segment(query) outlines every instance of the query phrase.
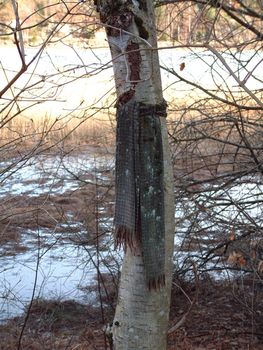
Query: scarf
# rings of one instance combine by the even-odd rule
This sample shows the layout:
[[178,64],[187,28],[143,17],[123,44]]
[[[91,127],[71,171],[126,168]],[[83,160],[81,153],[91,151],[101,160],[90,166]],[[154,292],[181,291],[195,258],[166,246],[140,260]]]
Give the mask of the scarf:
[[164,211],[163,168],[162,137],[161,133],[160,116],[166,116],[166,103],[156,106],[148,105],[136,102],[134,98],[132,98],[123,105],[119,105],[117,111],[116,156],[116,195],[115,218],[115,243],[116,247],[122,246],[126,252],[128,246],[134,254],[139,245],[141,248],[147,284],[150,290],[159,288],[165,284],[165,234]]

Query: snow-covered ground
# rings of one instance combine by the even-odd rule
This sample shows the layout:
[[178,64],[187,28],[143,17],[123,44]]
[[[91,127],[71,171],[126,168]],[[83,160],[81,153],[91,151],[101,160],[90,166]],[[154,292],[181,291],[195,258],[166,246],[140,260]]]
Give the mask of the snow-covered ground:
[[[87,230],[83,222],[79,222],[69,213],[64,213],[67,218],[66,223],[58,223],[56,228],[21,229],[21,237],[19,244],[27,249],[12,254],[12,248],[9,243],[4,244],[0,249],[0,321],[18,314],[22,313],[32,297],[63,299],[73,299],[84,302],[94,299],[94,294],[84,290],[86,286],[92,283],[97,273],[98,258],[101,262],[105,258],[110,256],[112,248],[110,237],[106,235],[99,247],[103,247],[98,256],[94,245],[76,245],[69,237],[87,237]],[[51,196],[76,190],[80,185],[80,180],[89,174],[92,182],[96,180],[97,184],[104,183],[109,183],[110,179],[104,172],[112,171],[114,161],[111,155],[97,155],[85,153],[77,156],[43,156],[34,157],[24,164],[18,164],[11,166],[15,160],[0,164],[2,170],[0,194],[1,199],[5,200],[10,196],[36,197],[44,194]],[[113,219],[108,217],[104,207],[100,205],[98,209],[99,214],[98,223],[100,229],[104,232],[108,232],[111,228]],[[100,263],[100,272],[108,271],[104,265]],[[7,250],[11,254],[6,254]],[[74,176],[78,177],[77,181]]]
[[[231,250],[235,250],[243,254],[245,259],[249,258],[251,245],[255,244],[256,249],[258,254],[262,243],[261,233],[263,226],[263,189],[262,180],[259,176],[251,177],[244,177],[237,180],[227,186],[215,185],[211,188],[206,188],[204,185],[203,191],[189,197],[183,196],[175,200],[175,218],[176,222],[175,249],[174,261],[177,272],[185,275],[185,271],[189,271],[191,276],[193,276],[193,265],[200,272],[207,272],[216,279],[222,279],[229,278],[238,275],[234,268],[231,272],[231,266],[226,263],[226,258]],[[263,258],[258,256],[254,263],[243,267],[245,269],[257,268],[258,261]],[[232,240],[235,242],[229,244],[230,251],[227,250],[223,253],[226,246],[223,245]],[[247,236],[247,240],[243,241],[239,244],[238,239],[243,236]]]
[[[90,246],[88,250],[69,241],[61,240],[59,233],[45,229],[23,230],[22,235],[22,243],[31,249],[13,255],[0,257],[0,310],[2,319],[23,312],[24,307],[32,297],[34,281],[36,281],[35,297],[39,296],[47,298],[75,298],[83,301],[88,297],[81,287],[89,284],[96,273],[91,257],[97,258],[94,247]],[[31,103],[37,95],[47,101],[29,110],[27,116],[45,115],[59,117],[88,105],[99,107],[103,105],[102,96],[113,91],[114,84],[109,49],[84,50],[80,49],[76,51],[61,47],[46,49],[37,62],[17,82],[13,90],[13,94],[39,81],[36,89],[31,88],[29,93],[23,95],[29,100],[20,104]],[[231,222],[233,226],[253,222],[262,227],[262,206],[258,204],[263,201],[263,186],[251,180],[232,184],[227,190],[216,189],[204,192],[193,198],[182,198],[176,205],[176,245],[175,260],[178,271],[194,261],[201,266],[203,254],[207,248],[204,240],[217,240],[218,226],[225,230],[225,237],[218,237],[223,240],[228,237],[231,227],[226,228],[225,222]],[[8,196],[21,196],[36,197],[43,194],[54,195],[76,190],[79,186],[72,173],[77,174],[79,178],[85,177],[87,173],[98,182],[108,181],[104,168],[111,170],[114,164],[112,156],[96,156],[86,153],[75,156],[35,156],[26,161],[13,165],[13,162],[0,162],[0,199],[4,200]],[[205,89],[213,89],[218,87],[231,92],[243,90],[238,86],[238,79],[249,89],[262,88],[263,72],[263,56],[261,52],[226,53],[222,54],[223,61],[208,51],[197,50],[193,51],[171,48],[160,50],[161,65],[173,70],[183,78],[201,86]],[[2,47],[0,51],[0,90],[19,70],[19,56],[14,48]],[[165,98],[169,101],[176,97],[188,96],[192,87],[175,76],[163,70],[162,77],[165,93]],[[201,238],[202,243],[188,251],[180,251],[183,241],[187,238],[186,233],[195,238],[199,231],[205,231],[211,233]],[[86,230],[81,223],[68,219],[69,229],[77,224],[79,235]],[[105,214],[100,221],[100,226],[112,224],[112,219]],[[35,55],[36,49],[30,48],[26,50],[27,63]],[[38,247],[38,239],[47,244]],[[257,197],[258,203],[249,199]],[[204,207],[204,211],[199,211],[200,205]],[[180,70],[182,62],[186,68]],[[203,269],[209,269],[209,262]],[[199,210],[198,218],[194,215]],[[1,66],[6,70],[4,75]],[[104,207],[99,209],[103,213]]]
[[3,184],[0,188],[0,198],[9,195],[20,195],[25,194],[29,196],[38,196],[42,194],[50,194],[63,193],[67,191],[75,189],[79,187],[78,181],[74,181],[74,174],[80,179],[88,174],[99,182],[108,180],[103,174],[105,170],[111,170],[114,165],[114,158],[110,155],[100,156],[86,152],[77,156],[68,155],[58,156],[50,156],[44,155],[36,156],[24,161],[17,162],[11,159],[9,162],[0,162],[0,184]]
[[[0,251],[0,303],[1,319],[22,313],[26,304],[34,297],[66,299],[74,299],[85,302],[94,298],[94,294],[88,294],[84,287],[92,282],[97,273],[96,266],[98,257],[94,245],[87,246],[77,245],[72,241],[64,238],[76,233],[85,236],[86,229],[82,222],[77,221],[68,213],[67,223],[57,224],[63,226],[63,231],[46,228],[30,229],[23,229],[20,244],[28,248],[13,255],[5,255],[9,244],[4,245]],[[213,276],[218,279],[226,278],[232,275],[225,267],[224,263],[216,255],[203,264],[203,259],[207,251],[228,238],[232,227],[238,227],[236,235],[240,234],[240,227],[253,223],[262,227],[262,218],[263,186],[258,178],[244,178],[225,188],[215,186],[211,189],[204,188],[200,193],[190,197],[182,197],[176,203],[175,217],[176,221],[175,249],[174,260],[177,271],[192,270],[193,263],[199,271],[208,271],[211,267]],[[21,167],[21,163],[10,168],[11,163],[0,163],[2,170],[0,196],[3,201],[9,196],[21,196],[36,197],[43,194],[55,195],[76,190],[80,186],[80,182],[74,178],[73,173],[79,179],[84,178],[88,174],[101,183],[107,183],[110,179],[105,175],[107,171],[112,174],[114,162],[112,155],[97,155],[86,153],[62,157],[49,155],[34,157]],[[97,210],[100,214],[99,223],[101,229],[109,232],[113,222],[113,218],[109,216],[104,207],[100,205]],[[111,236],[107,235],[104,242],[105,246],[100,253],[100,261],[112,254]],[[102,272],[107,270],[101,263]],[[190,245],[187,250],[187,241]],[[120,254],[117,259],[122,259]],[[36,286],[34,291],[34,282]]]

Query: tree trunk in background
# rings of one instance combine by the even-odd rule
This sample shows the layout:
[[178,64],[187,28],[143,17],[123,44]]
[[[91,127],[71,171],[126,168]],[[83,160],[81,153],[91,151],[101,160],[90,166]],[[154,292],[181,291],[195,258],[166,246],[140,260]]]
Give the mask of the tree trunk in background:
[[[127,248],[122,269],[118,300],[113,326],[113,342],[115,350],[165,350],[170,304],[170,297],[172,274],[172,265],[174,221],[173,178],[169,150],[165,118],[161,115],[161,127],[163,155],[164,217],[165,227],[165,270],[166,282],[165,286],[155,289],[149,289],[145,277],[145,269],[142,252],[137,249],[136,253],[132,252]],[[95,2],[102,22],[105,26],[112,56],[117,98],[117,106],[124,106],[132,99],[147,106],[159,106],[163,104],[163,100],[156,37],[153,1],[123,0],[103,0]]]

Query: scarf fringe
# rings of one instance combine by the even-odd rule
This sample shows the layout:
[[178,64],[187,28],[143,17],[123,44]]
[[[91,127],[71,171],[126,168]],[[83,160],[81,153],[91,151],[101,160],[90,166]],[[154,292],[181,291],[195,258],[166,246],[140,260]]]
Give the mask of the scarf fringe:
[[115,238],[115,244],[114,248],[115,250],[118,249],[123,248],[125,252],[127,251],[127,247],[129,247],[131,251],[133,251],[134,252],[136,248],[136,244],[134,232],[126,226],[122,225],[116,227]]
[[[118,249],[123,248],[126,254],[126,252],[128,247],[134,253],[136,252],[137,242],[135,239],[134,232],[130,229],[123,225],[120,225],[120,226],[116,228],[115,239],[115,243],[114,250]],[[165,280],[165,274],[162,274],[154,278],[147,279],[147,285],[149,290],[159,290],[163,287],[164,287],[166,283]]]
[[163,274],[155,278],[148,279],[147,283],[149,291],[150,290],[159,290],[163,287],[164,287],[166,283],[165,280],[165,274]]

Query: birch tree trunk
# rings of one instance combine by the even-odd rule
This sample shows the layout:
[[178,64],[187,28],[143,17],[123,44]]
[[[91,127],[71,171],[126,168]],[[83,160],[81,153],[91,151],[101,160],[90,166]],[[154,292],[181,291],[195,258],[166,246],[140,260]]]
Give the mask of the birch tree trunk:
[[[165,286],[155,289],[149,289],[145,276],[145,269],[142,252],[138,249],[134,252],[127,248],[122,269],[117,306],[113,324],[113,346],[115,350],[165,350],[170,304],[170,297],[172,273],[172,266],[174,219],[173,181],[165,117],[161,116],[161,127],[163,154],[164,217],[165,235],[165,273],[166,281]],[[153,0],[102,0],[95,2],[102,22],[105,26],[112,57],[117,97],[117,105],[124,105],[132,99],[147,106],[159,106],[163,104],[163,99],[156,36]]]

